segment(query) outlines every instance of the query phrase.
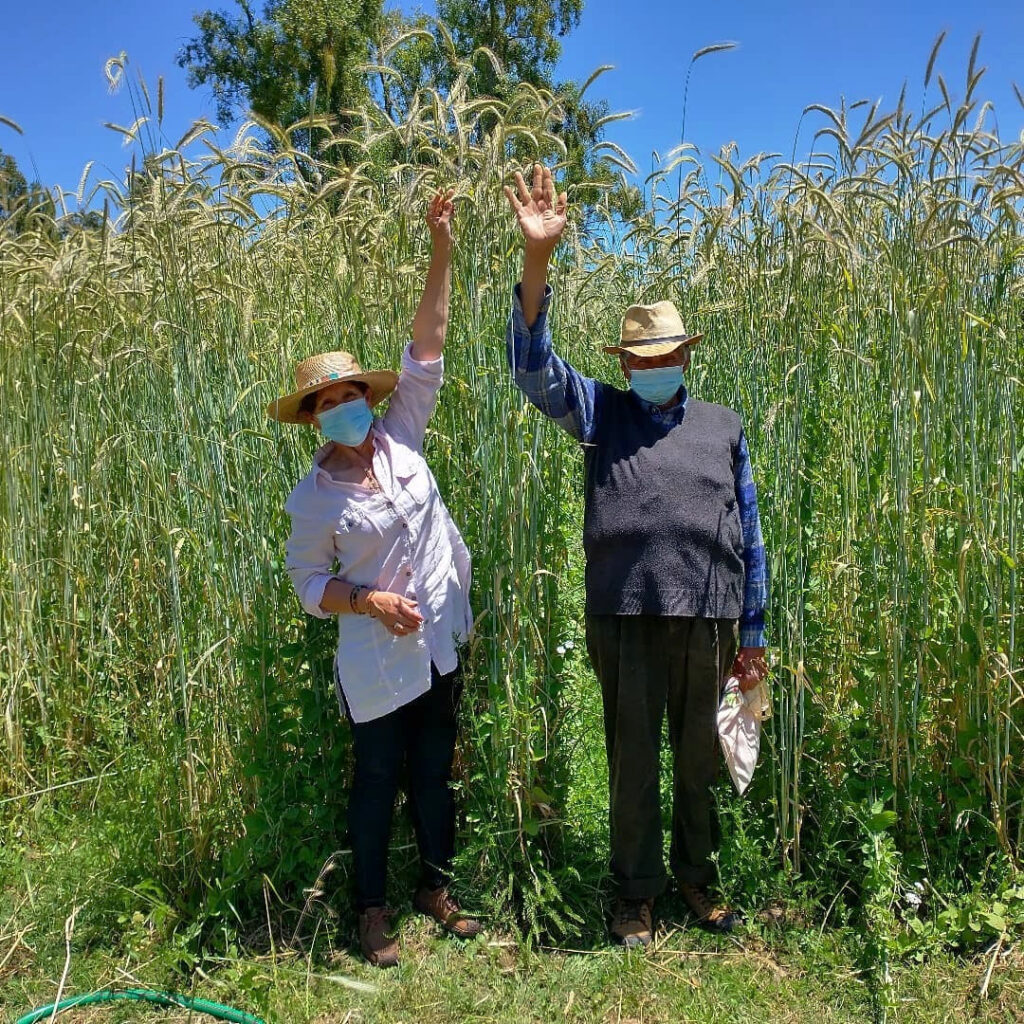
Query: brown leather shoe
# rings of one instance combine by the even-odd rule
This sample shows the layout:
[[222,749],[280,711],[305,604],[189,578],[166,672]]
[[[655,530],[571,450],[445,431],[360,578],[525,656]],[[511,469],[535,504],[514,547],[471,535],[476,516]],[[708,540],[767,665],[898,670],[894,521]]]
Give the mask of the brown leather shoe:
[[686,883],[680,882],[679,887],[680,892],[701,928],[714,933],[723,934],[733,931],[740,920],[740,914],[727,908],[714,905],[709,897],[705,888]]
[[653,936],[652,920],[654,899],[628,899],[618,898],[612,915],[611,932],[618,943],[627,947],[645,947],[651,943]]
[[471,938],[481,933],[483,927],[478,920],[464,913],[456,899],[443,887],[431,890],[421,886],[415,894],[413,903],[416,909],[435,920],[451,933],[460,938]]
[[391,912],[386,907],[370,907],[359,914],[358,927],[361,951],[369,963],[381,967],[397,966],[399,960],[399,950],[394,936],[389,933],[389,928]]

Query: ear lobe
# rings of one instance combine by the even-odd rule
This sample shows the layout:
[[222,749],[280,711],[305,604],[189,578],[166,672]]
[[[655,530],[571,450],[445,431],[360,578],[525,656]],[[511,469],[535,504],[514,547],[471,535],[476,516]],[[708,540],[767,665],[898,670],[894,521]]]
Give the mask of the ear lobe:
[[300,410],[297,414],[297,419],[299,423],[305,424],[319,428],[319,425],[314,415],[304,410]]

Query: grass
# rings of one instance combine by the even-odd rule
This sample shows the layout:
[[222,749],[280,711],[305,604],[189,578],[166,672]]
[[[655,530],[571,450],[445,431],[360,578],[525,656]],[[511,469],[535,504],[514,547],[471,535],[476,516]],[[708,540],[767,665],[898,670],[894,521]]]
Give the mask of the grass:
[[[206,961],[188,984],[188,994],[244,1008],[274,1022],[409,1021],[549,1022],[704,1021],[863,1021],[872,1017],[872,1001],[850,949],[856,939],[841,932],[820,933],[813,925],[777,927],[757,922],[745,938],[730,942],[679,928],[671,900],[654,948],[646,956],[598,946],[591,949],[527,949],[512,935],[491,934],[465,945],[439,936],[433,927],[412,916],[401,923],[402,965],[387,973],[368,967],[345,946],[309,957],[267,954]],[[899,1021],[1020,1021],[1024,970],[1019,951],[998,961],[983,999],[978,998],[992,957],[966,961],[944,955],[898,969],[892,983]],[[67,989],[78,993],[111,983],[180,986],[183,979],[161,959],[161,948],[142,939],[133,956],[117,960],[102,952],[80,954],[73,962]],[[54,943],[49,957],[34,957],[15,977],[0,978],[0,1002],[13,1014],[51,999],[63,967],[63,951]],[[76,1021],[186,1020],[187,1014],[123,1005],[76,1012]]]
[[[595,907],[604,888],[603,783],[594,693],[581,648],[579,452],[517,397],[504,364],[503,336],[520,250],[498,186],[522,160],[558,153],[558,103],[527,88],[486,112],[454,95],[416,106],[405,124],[392,127],[372,105],[348,140],[359,161],[344,172],[280,145],[268,153],[251,125],[229,152],[212,147],[199,126],[187,146],[161,148],[160,114],[134,86],[144,158],[124,181],[85,182],[106,204],[103,230],[70,229],[40,214],[22,234],[0,231],[0,604],[0,856],[8,941],[29,924],[56,949],[31,961],[26,982],[48,988],[62,966],[63,921],[77,905],[78,984],[154,961],[178,981],[226,958],[225,980],[284,967],[248,958],[261,933],[289,936],[326,860],[343,845],[349,746],[329,684],[331,627],[302,617],[283,570],[284,496],[308,465],[313,439],[269,424],[261,410],[287,383],[294,360],[326,347],[350,347],[365,365],[397,365],[427,253],[420,200],[441,182],[458,188],[447,383],[426,445],[428,458],[473,554],[477,636],[467,658],[466,727],[458,776],[465,816],[459,874],[498,928],[536,943],[599,942]],[[1013,951],[1024,917],[1019,871],[1024,819],[1018,570],[1021,561],[1024,278],[1024,142],[999,138],[972,65],[959,97],[943,78],[921,110],[809,107],[802,121],[819,128],[802,160],[673,152],[644,184],[642,209],[627,223],[596,207],[556,256],[555,343],[585,372],[610,372],[593,343],[614,336],[625,304],[668,297],[706,334],[688,381],[693,394],[741,409],[757,475],[772,580],[771,629],[775,706],[756,783],[742,803],[722,792],[726,831],[720,866],[725,893],[757,915],[781,896],[804,907],[850,978],[830,978],[796,958],[809,986],[846,982],[877,1018],[902,1013],[901,986],[917,992],[915,957],[937,957],[935,1000],[968,990],[977,968],[943,960],[951,949],[971,955],[992,940]],[[522,961],[542,979],[558,965],[598,976],[621,962],[602,955]]]

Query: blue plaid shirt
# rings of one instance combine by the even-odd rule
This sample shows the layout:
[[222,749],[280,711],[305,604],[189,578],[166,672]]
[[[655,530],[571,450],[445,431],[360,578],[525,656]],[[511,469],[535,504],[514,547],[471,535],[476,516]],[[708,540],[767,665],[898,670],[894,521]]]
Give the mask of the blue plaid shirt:
[[[535,407],[581,443],[592,443],[603,400],[603,386],[596,380],[583,376],[553,351],[547,316],[552,294],[551,286],[547,286],[538,317],[532,327],[526,326],[518,284],[514,290],[513,307],[506,334],[507,357],[515,383]],[[744,647],[765,647],[765,608],[767,596],[767,565],[749,453],[745,436],[741,431],[734,474],[738,508],[741,515],[745,574],[743,609],[739,621],[740,645]],[[684,386],[680,402],[666,410],[642,401],[653,417],[669,426],[679,423],[685,414],[688,396]]]

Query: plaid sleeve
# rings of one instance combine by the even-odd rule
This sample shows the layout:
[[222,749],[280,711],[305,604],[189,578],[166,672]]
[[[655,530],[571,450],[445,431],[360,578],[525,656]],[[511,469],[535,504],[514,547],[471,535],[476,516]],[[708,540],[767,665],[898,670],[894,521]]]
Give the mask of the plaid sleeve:
[[538,317],[532,327],[526,325],[522,308],[519,284],[514,287],[512,312],[507,326],[506,341],[508,363],[516,385],[539,411],[551,419],[578,441],[589,442],[593,437],[598,390],[597,381],[585,377],[554,353],[547,321],[548,310],[552,295],[551,285],[547,285]]
[[766,556],[748,447],[745,436],[741,430],[735,466],[735,487],[742,526],[745,577],[743,609],[739,621],[740,647],[765,647],[765,610],[768,586]]

